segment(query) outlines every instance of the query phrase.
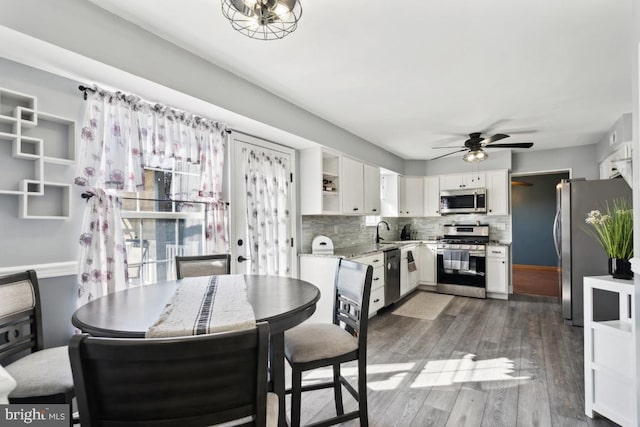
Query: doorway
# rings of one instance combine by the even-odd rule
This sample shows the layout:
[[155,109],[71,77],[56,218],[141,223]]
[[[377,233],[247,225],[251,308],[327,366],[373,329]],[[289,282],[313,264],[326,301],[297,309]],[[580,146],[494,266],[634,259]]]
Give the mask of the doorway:
[[232,272],[239,274],[266,274],[297,277],[297,254],[293,243],[296,236],[295,219],[295,190],[292,173],[295,169],[295,150],[268,141],[235,132],[233,136],[231,186],[232,213],[231,240]]
[[553,225],[556,212],[556,185],[563,179],[569,179],[569,172],[550,172],[536,174],[512,176],[512,208],[513,294],[521,294],[560,297],[560,288],[558,258],[554,243],[553,230]]

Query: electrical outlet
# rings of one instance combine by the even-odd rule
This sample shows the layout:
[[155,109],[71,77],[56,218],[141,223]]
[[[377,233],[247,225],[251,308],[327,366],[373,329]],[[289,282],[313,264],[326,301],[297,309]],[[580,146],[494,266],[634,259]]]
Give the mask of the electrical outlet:
[[334,225],[333,231],[336,235],[339,231],[338,228],[338,225]]
[[360,229],[361,231],[365,231],[366,229],[366,225],[365,223],[361,223],[360,225]]

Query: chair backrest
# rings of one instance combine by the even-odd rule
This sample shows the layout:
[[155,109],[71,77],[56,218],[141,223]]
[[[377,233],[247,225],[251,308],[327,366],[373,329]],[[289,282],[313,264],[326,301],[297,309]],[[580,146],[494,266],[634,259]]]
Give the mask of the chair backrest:
[[125,243],[127,251],[128,277],[131,279],[134,278],[140,278],[140,273],[143,263],[148,262],[148,258],[149,240],[142,240],[142,242],[138,239],[128,239]]
[[337,268],[335,280],[334,324],[341,325],[350,333],[354,336],[358,337],[360,348],[366,348],[366,339],[367,333],[369,304],[372,280],[373,270],[372,266],[344,259],[340,259]]
[[13,356],[23,352],[34,352],[43,349],[42,320],[39,290],[37,276],[34,270],[27,271],[6,276],[0,278],[0,364]]
[[230,254],[210,254],[212,255],[192,256],[176,256],[176,271],[177,279],[181,279],[185,277],[191,277],[230,274],[231,262]]
[[253,426],[266,426],[266,405],[269,326],[263,321],[255,329],[185,337],[153,339],[128,339],[91,337],[85,334],[73,336],[69,345],[69,351],[81,423],[82,427],[111,425],[144,427],[159,426],[206,426],[254,416]]

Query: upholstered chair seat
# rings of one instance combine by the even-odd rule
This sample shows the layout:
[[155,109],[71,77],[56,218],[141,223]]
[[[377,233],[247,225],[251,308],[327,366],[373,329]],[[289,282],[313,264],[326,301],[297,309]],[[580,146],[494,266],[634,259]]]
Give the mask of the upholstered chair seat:
[[42,328],[42,314],[38,280],[35,271],[31,270],[0,278],[0,362],[18,385],[9,395],[9,402],[18,404],[31,403],[50,404],[48,403],[71,404],[74,394],[74,386],[67,346],[45,349]]
[[73,381],[67,346],[62,346],[41,350],[30,354],[6,366],[5,370],[16,380],[17,386],[9,395],[9,399],[28,398],[35,396],[46,396],[73,393]]
[[[371,266],[348,260],[339,260],[335,278],[333,320],[332,324],[303,324],[285,332],[285,357],[292,369],[292,388],[286,392],[291,394],[291,427],[299,427],[301,418],[301,397],[303,392],[333,387],[336,412],[336,416],[314,423],[313,427],[321,427],[340,424],[352,419],[359,419],[360,427],[368,427],[368,421],[366,383],[366,352],[369,302],[373,270]],[[302,372],[328,366],[333,367],[333,377],[331,381],[302,385]],[[341,375],[341,364],[350,361],[358,361],[358,377],[357,390]],[[346,389],[358,403],[358,409],[345,414],[342,399],[342,386]]]
[[303,324],[285,332],[285,355],[287,359],[294,363],[302,363],[316,360],[339,357],[358,350],[358,340],[353,336],[337,325],[331,324]]

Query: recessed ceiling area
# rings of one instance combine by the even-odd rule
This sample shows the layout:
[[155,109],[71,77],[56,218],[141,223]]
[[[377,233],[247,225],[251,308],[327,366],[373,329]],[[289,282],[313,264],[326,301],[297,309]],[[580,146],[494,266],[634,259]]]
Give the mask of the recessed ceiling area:
[[282,40],[268,41],[253,40],[233,30],[222,14],[220,0],[193,0],[178,2],[170,0],[91,0],[93,3],[252,82],[306,110],[407,160],[425,160],[445,153],[431,146],[461,146],[471,132],[510,134],[509,143],[534,142],[533,151],[598,143],[619,116],[632,110],[631,77],[632,40],[630,0],[587,2],[580,0],[500,1],[496,0],[440,2],[416,1],[386,1],[302,0],[303,13],[297,30]]

